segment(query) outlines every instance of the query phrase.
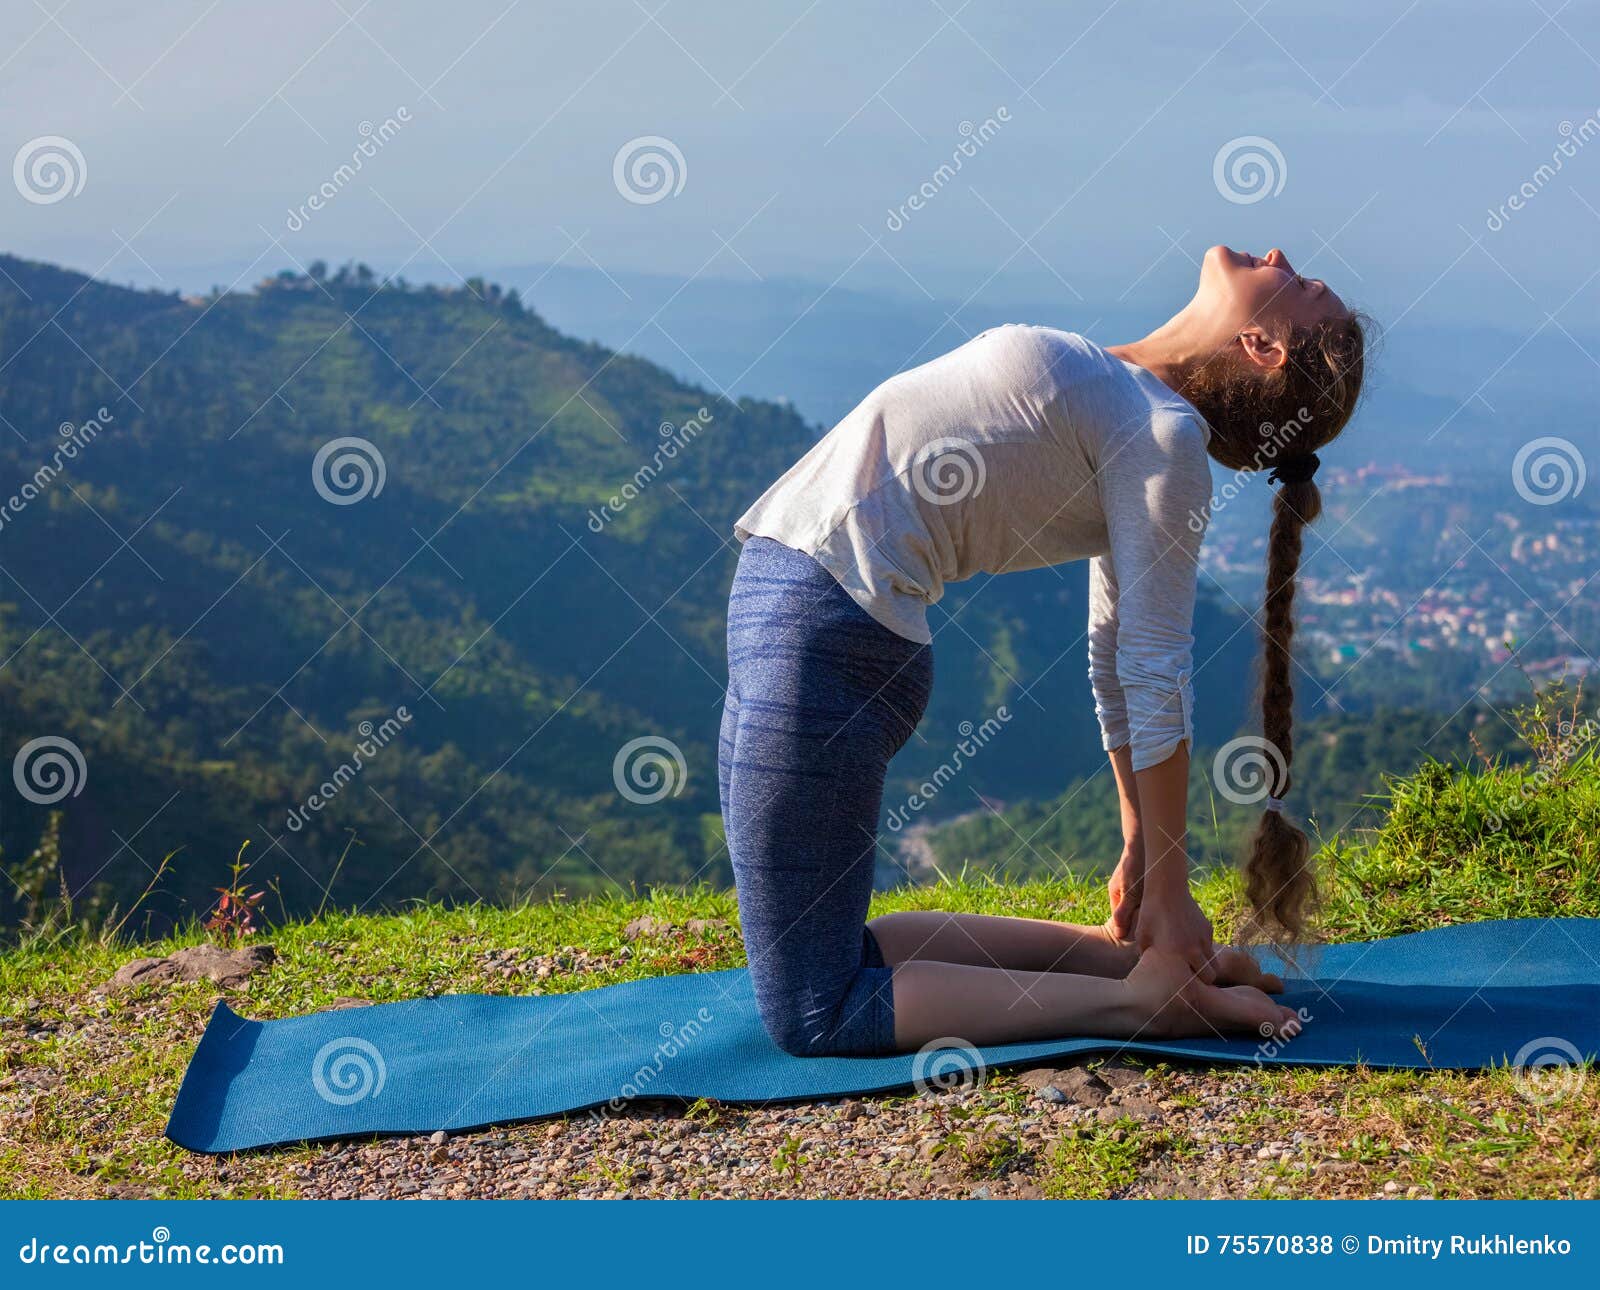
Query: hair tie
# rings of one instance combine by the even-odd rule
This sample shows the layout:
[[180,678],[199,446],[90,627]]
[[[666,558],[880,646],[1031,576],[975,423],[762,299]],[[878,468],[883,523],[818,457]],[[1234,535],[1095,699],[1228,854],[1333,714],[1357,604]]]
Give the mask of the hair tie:
[[1272,469],[1268,476],[1269,482],[1283,484],[1302,484],[1312,481],[1320,465],[1320,460],[1314,452],[1299,456],[1289,457]]
[[1279,813],[1281,814],[1284,806],[1283,799],[1269,796],[1266,800],[1264,810],[1268,812]]

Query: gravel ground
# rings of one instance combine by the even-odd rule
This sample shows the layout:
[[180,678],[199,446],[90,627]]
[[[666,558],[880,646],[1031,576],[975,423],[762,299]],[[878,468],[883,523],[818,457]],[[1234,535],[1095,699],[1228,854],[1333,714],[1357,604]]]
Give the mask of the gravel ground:
[[[652,1103],[485,1131],[328,1144],[223,1157],[193,1156],[164,1141],[159,1131],[217,990],[205,981],[96,990],[32,1001],[0,1021],[0,1165],[10,1166],[5,1193],[68,1196],[541,1197],[1228,1197],[1282,1195],[1415,1198],[1439,1195],[1597,1194],[1600,1102],[1583,1079],[1561,1102],[1530,1101],[1506,1075],[1185,1068],[1114,1060],[1022,1071],[986,1072],[973,1084],[912,1094],[757,1107]],[[570,948],[549,956],[486,954],[483,978],[596,968],[602,958]]]
[[[325,1198],[376,1196],[479,1197],[934,1197],[1035,1198],[1065,1192],[1098,1191],[1125,1196],[1199,1197],[1250,1194],[1285,1171],[1354,1172],[1355,1166],[1333,1158],[1338,1142],[1337,1118],[1325,1110],[1285,1141],[1265,1141],[1233,1124],[1250,1100],[1216,1093],[1216,1076],[1114,1065],[995,1074],[983,1088],[766,1108],[638,1106],[619,1116],[579,1115],[560,1121],[459,1136],[442,1135],[331,1147],[291,1170],[299,1194]],[[1351,1195],[1397,1194],[1365,1188],[1353,1177]]]

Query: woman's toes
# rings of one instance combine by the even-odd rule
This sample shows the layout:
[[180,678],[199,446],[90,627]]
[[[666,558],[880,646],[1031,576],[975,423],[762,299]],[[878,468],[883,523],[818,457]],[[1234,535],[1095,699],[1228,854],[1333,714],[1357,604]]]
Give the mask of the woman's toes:
[[1224,1029],[1234,1033],[1253,1033],[1261,1037],[1275,1031],[1279,1021],[1280,1009],[1266,994],[1252,986],[1238,985],[1218,988],[1208,988],[1209,996],[1203,1004],[1209,1019]]
[[1254,958],[1248,953],[1234,947],[1227,947],[1219,952],[1217,960],[1219,983],[1251,986],[1269,993],[1282,993],[1283,983],[1278,976],[1262,971]]

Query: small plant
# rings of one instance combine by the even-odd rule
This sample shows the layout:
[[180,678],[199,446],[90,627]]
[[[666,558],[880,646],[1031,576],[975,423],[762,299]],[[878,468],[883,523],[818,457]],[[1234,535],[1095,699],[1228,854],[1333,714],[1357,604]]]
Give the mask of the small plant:
[[227,885],[216,888],[219,898],[204,926],[224,940],[239,941],[257,930],[258,907],[266,893],[262,890],[250,890],[244,882],[249,866],[243,857],[250,841],[246,840],[241,846],[235,860],[230,867],[230,876]]
[[786,1135],[772,1159],[773,1171],[781,1177],[787,1174],[796,1184],[800,1181],[803,1169],[809,1162],[809,1158],[801,1152],[802,1141],[798,1136]]
[[974,1178],[992,1179],[1002,1177],[1021,1162],[1025,1154],[1018,1134],[1000,1129],[985,1112],[956,1107],[937,1111],[935,1127],[945,1129],[928,1153],[931,1160],[953,1163],[962,1173]]
[[685,1121],[701,1123],[709,1127],[718,1123],[721,1118],[721,1108],[719,1102],[701,1097],[686,1108],[682,1115]]

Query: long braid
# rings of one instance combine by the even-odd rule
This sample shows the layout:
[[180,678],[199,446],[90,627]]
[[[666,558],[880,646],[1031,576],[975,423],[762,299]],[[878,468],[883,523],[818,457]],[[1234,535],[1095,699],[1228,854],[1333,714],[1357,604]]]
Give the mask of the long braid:
[[1273,471],[1283,480],[1274,498],[1263,612],[1262,734],[1277,780],[1252,840],[1245,866],[1245,886],[1255,933],[1273,940],[1303,940],[1317,897],[1311,840],[1282,813],[1293,759],[1293,608],[1305,526],[1320,515],[1323,499],[1314,481],[1315,453],[1340,434],[1358,404],[1364,376],[1366,342],[1362,316],[1353,315],[1293,329],[1287,337],[1288,361],[1269,375],[1244,372],[1228,353],[1215,356],[1188,375],[1183,392],[1197,405],[1213,430],[1207,449],[1220,464],[1237,471]]
[[[1263,612],[1262,733],[1271,750],[1279,778],[1270,796],[1281,801],[1290,788],[1293,757],[1293,706],[1292,649],[1295,626],[1293,612],[1297,576],[1302,552],[1304,526],[1319,517],[1323,500],[1315,482],[1284,483],[1276,493],[1267,554],[1267,573]],[[1245,870],[1246,894],[1263,933],[1300,938],[1317,894],[1310,839],[1278,809],[1267,809],[1258,824]]]

